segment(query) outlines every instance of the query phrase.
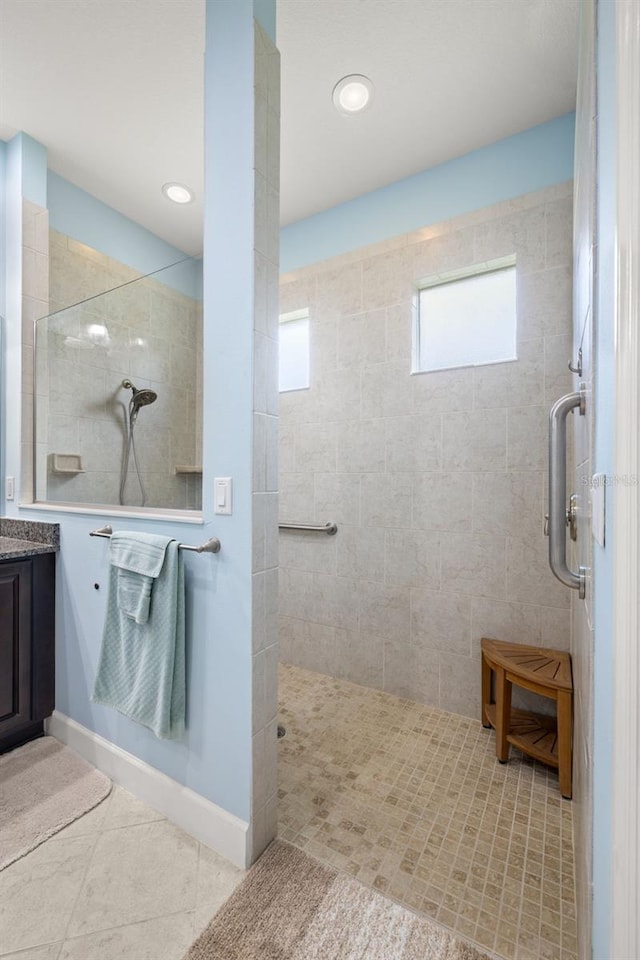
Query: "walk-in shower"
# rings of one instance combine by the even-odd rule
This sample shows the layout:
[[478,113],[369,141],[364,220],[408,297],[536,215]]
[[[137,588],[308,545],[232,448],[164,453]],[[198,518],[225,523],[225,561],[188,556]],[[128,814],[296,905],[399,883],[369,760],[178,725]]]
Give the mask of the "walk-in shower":
[[125,490],[129,469],[130,459],[132,454],[136,474],[142,497],[140,506],[145,506],[147,497],[146,491],[139,465],[135,444],[135,425],[141,407],[154,403],[157,399],[157,393],[149,388],[138,389],[129,379],[123,379],[121,386],[125,389],[130,389],[132,393],[128,406],[128,416],[125,416],[125,431],[119,497],[120,505],[125,505]]
[[[288,729],[279,747],[279,836],[350,873],[363,883],[473,940],[483,951],[512,960],[578,957],[571,805],[560,799],[556,773],[519,751],[504,768],[495,758],[495,742],[480,726],[483,638],[545,652],[544,661],[567,664],[571,635],[570,593],[548,570],[545,534],[549,407],[573,388],[567,361],[575,355],[572,336],[572,183],[553,186],[314,264],[308,263],[281,279],[280,311],[287,315],[312,307],[312,377],[307,387],[279,394],[279,507],[282,520],[334,521],[339,530],[333,538],[280,527],[278,578],[280,720]],[[474,316],[473,335],[494,330],[496,308],[486,289],[461,310],[437,308],[416,295],[416,288],[452,293],[455,282],[498,260],[516,257],[516,298],[509,298],[515,324],[517,360],[505,351],[449,369],[437,369],[419,334],[431,324],[446,346],[458,336],[458,323]],[[528,687],[508,686],[514,722],[544,725],[552,701]],[[558,463],[558,531],[566,541],[564,463]],[[579,813],[585,800],[583,776],[561,789],[576,794]],[[586,670],[583,654],[573,661]],[[420,373],[414,361],[427,357]]]
[[37,501],[185,510],[201,510],[202,346],[201,262],[184,260],[145,276],[136,276],[132,269],[51,231],[50,315],[36,322],[35,392],[36,426],[34,435],[35,495]]

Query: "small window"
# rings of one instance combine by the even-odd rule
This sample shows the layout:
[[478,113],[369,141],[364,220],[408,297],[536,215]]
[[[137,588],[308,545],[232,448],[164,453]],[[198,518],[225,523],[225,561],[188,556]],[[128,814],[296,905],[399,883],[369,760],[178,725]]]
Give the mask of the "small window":
[[516,278],[515,257],[476,266],[472,274],[468,271],[438,277],[424,284],[418,295],[418,309],[414,340],[414,372],[429,371],[448,368],[498,363],[517,359],[516,338]]
[[280,316],[279,336],[279,391],[283,392],[309,388],[309,311],[305,309],[289,313]]

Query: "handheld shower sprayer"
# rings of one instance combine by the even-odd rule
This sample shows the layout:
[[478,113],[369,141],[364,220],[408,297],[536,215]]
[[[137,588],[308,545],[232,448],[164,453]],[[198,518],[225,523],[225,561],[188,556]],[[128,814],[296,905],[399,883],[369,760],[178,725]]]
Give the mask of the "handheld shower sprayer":
[[120,503],[124,505],[125,487],[128,473],[130,456],[132,452],[136,472],[142,495],[142,507],[146,501],[146,493],[139,468],[134,437],[134,429],[140,408],[153,403],[157,398],[157,393],[149,388],[136,388],[129,379],[124,379],[121,384],[122,388],[132,390],[132,395],[129,401],[128,416],[128,425],[125,417],[125,443],[120,486]]
[[132,390],[132,398],[130,402],[136,410],[136,412],[139,407],[153,403],[157,398],[157,393],[151,389],[145,388],[137,389],[129,379],[124,379],[121,384],[123,388]]

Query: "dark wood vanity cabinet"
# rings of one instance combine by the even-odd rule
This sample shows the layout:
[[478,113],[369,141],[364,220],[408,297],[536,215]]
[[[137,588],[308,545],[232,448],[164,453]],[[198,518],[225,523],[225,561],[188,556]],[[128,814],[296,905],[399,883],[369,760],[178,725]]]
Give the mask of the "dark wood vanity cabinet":
[[54,707],[55,677],[54,619],[55,611],[55,553],[46,553],[0,561],[0,754],[42,734],[44,719],[50,716]]

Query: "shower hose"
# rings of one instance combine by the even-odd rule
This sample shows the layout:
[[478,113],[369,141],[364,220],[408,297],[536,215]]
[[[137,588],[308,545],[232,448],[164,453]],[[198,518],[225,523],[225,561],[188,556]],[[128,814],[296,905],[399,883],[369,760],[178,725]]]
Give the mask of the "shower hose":
[[138,411],[134,409],[133,400],[129,405],[129,411],[127,435],[124,453],[120,487],[119,496],[120,505],[124,505],[124,500],[125,488],[128,475],[131,454],[133,454],[134,466],[142,496],[141,506],[145,506],[146,502],[146,490],[142,479],[137,457],[134,435],[134,430]]

